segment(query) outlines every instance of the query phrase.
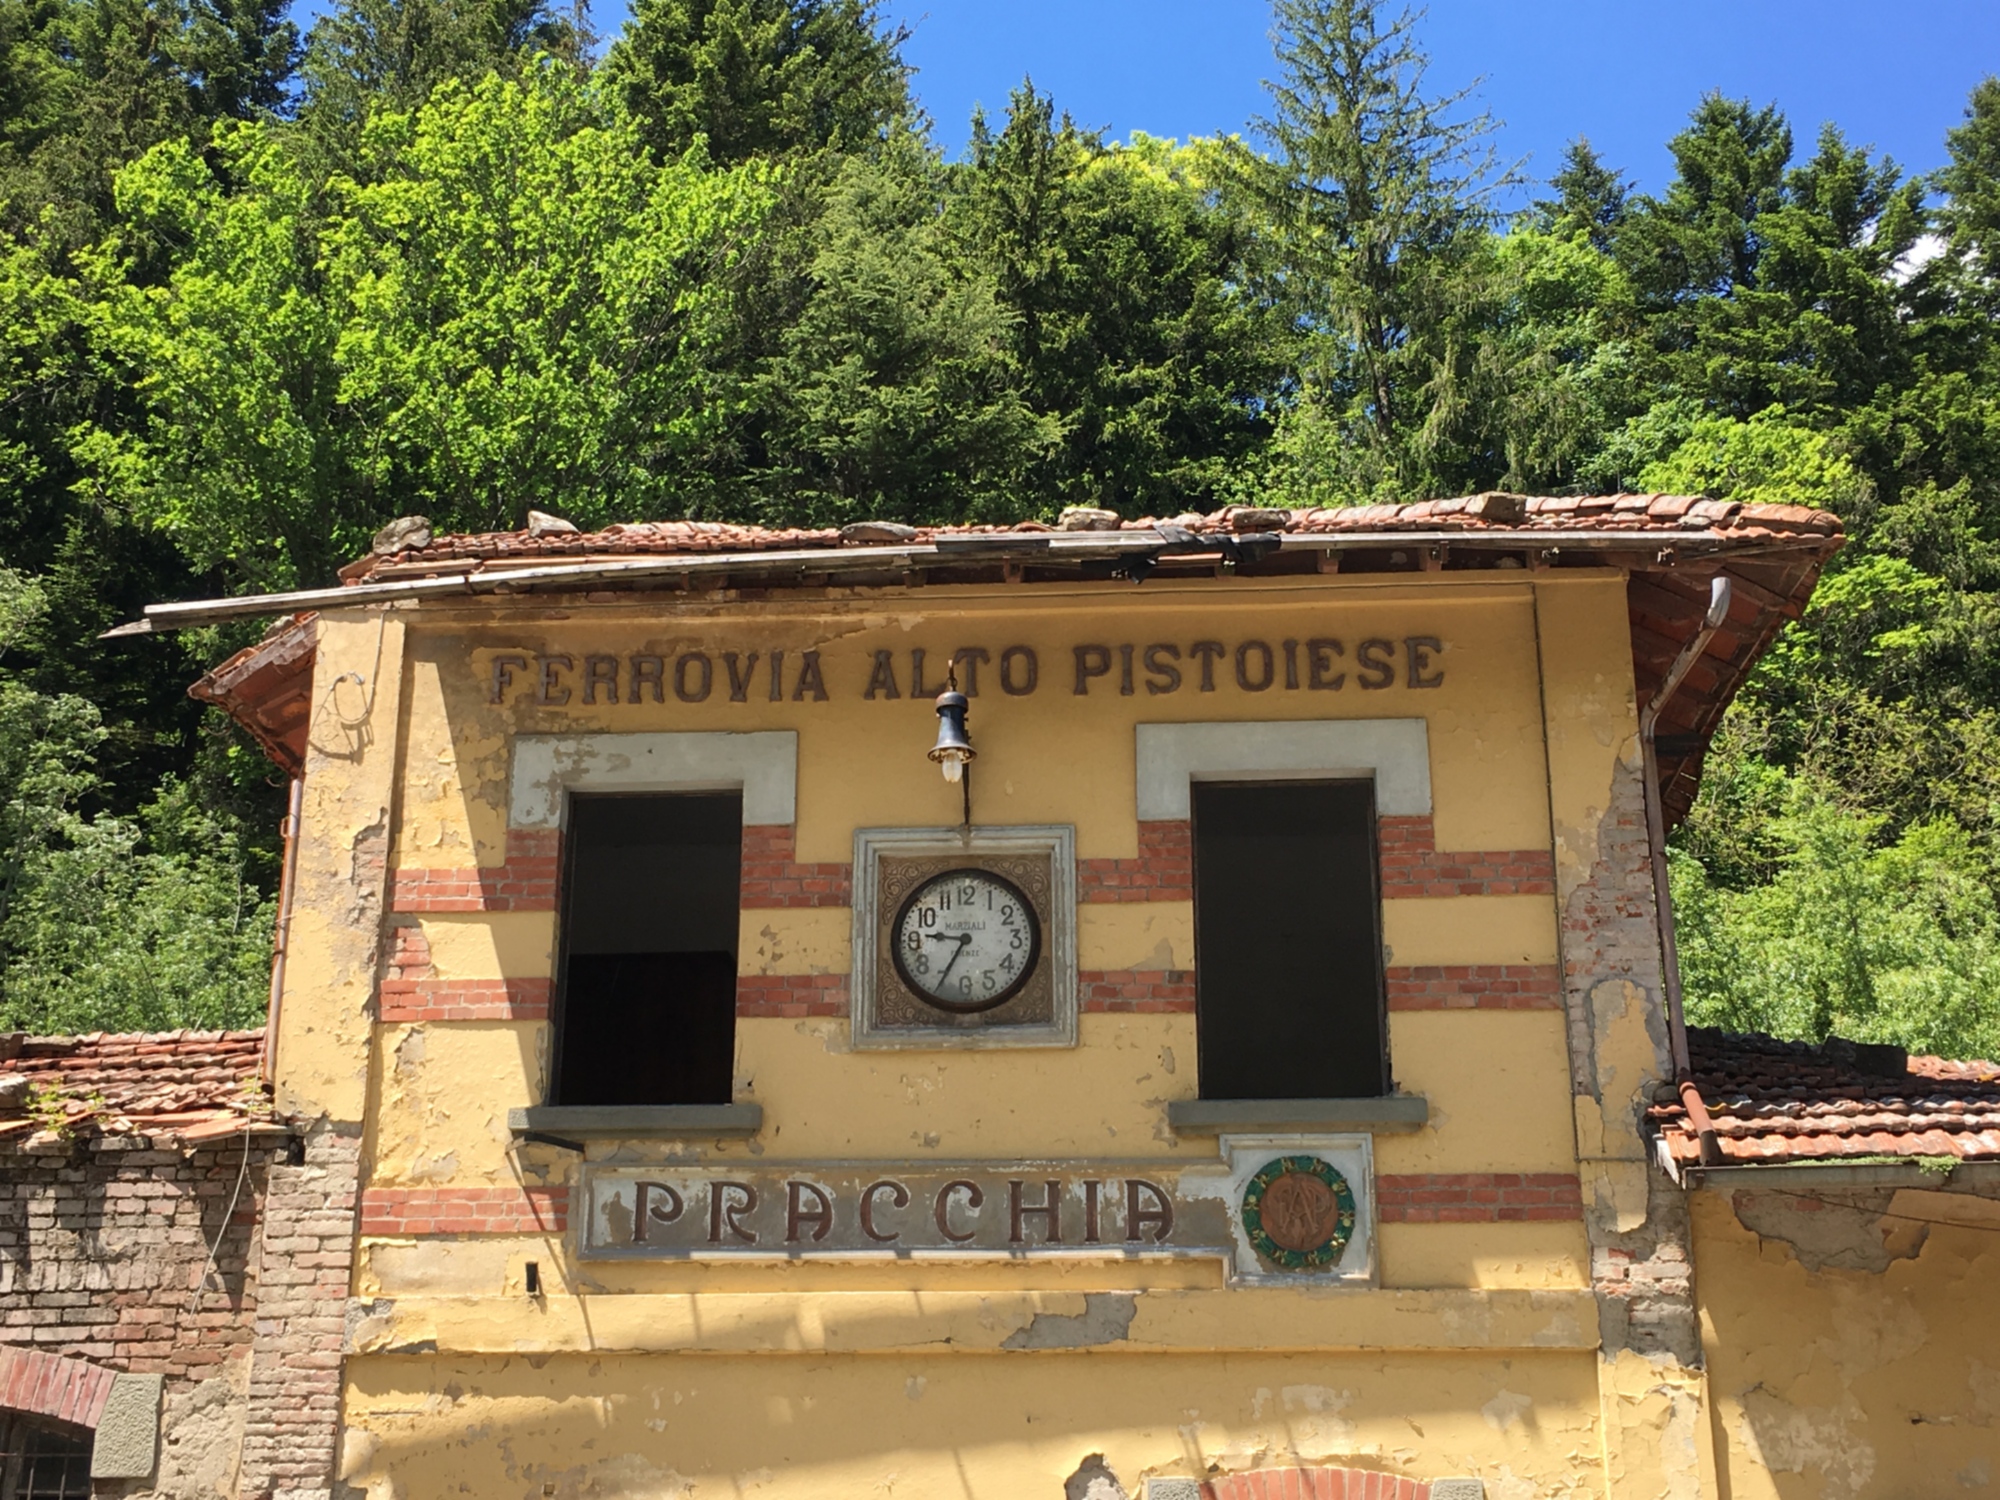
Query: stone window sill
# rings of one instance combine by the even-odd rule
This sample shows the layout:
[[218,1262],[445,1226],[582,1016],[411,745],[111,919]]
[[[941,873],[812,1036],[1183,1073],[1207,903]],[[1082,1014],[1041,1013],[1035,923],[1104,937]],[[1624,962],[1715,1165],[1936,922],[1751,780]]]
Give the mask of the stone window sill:
[[1422,1129],[1428,1121],[1428,1099],[1419,1095],[1399,1094],[1381,1097],[1332,1099],[1176,1100],[1167,1102],[1167,1123],[1176,1134],[1191,1135],[1271,1131],[1364,1131],[1372,1133],[1407,1133]]
[[762,1106],[751,1101],[717,1105],[626,1106],[541,1106],[509,1110],[509,1127],[516,1139],[531,1133],[571,1138],[605,1138],[708,1139],[752,1136],[762,1127]]

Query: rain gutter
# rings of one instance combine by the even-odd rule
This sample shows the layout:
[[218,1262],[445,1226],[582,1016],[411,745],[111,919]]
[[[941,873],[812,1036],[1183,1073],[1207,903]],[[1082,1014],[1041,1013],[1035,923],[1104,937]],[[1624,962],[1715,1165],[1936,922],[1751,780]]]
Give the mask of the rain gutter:
[[1719,574],[1711,580],[1709,605],[1698,634],[1681,649],[1653,698],[1639,716],[1639,734],[1643,756],[1644,793],[1657,922],[1662,955],[1667,1027],[1676,1085],[1683,1106],[1697,1138],[1703,1167],[1719,1167],[1724,1160],[1713,1123],[1693,1078],[1685,1022],[1655,738],[1658,720],[1695,662],[1728,615],[1733,589],[1728,575]]

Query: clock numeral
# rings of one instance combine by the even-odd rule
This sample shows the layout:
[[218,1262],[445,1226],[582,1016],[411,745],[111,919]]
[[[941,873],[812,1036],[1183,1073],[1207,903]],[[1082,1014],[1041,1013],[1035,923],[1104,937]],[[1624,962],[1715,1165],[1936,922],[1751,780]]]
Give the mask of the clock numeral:
[[919,909],[918,913],[919,925],[924,928],[932,928],[936,926],[938,917],[937,909],[926,906]]

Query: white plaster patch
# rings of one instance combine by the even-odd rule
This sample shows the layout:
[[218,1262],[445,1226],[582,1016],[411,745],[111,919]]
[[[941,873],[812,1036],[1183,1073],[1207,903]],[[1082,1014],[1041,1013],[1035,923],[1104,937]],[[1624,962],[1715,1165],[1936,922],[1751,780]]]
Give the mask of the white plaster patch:
[[1482,1415],[1487,1424],[1497,1432],[1505,1433],[1515,1428],[1526,1428],[1534,1403],[1530,1396],[1503,1390],[1481,1408]]
[[1292,1385],[1281,1388],[1280,1396],[1285,1414],[1290,1447],[1293,1452],[1304,1455],[1325,1455],[1351,1450],[1357,1431],[1356,1421],[1344,1415],[1355,1399],[1355,1392],[1313,1385]]
[[1758,1388],[1745,1395],[1738,1439],[1765,1467],[1776,1473],[1803,1474],[1812,1469],[1820,1473],[1824,1500],[1841,1500],[1861,1494],[1876,1470],[1877,1461],[1874,1449],[1849,1429],[1866,1423],[1866,1414],[1850,1392],[1838,1408],[1796,1406]]

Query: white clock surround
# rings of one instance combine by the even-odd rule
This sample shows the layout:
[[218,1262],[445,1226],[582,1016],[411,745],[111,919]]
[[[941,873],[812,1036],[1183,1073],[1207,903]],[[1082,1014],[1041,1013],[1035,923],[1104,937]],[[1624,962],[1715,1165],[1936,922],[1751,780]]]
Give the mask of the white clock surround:
[[[969,828],[858,829],[854,843],[851,996],[852,1042],[857,1049],[908,1050],[1074,1047],[1077,1041],[1077,987],[1075,834],[1068,824]],[[885,858],[963,858],[968,866],[977,867],[982,858],[1047,857],[1052,874],[1048,910],[1037,913],[1042,925],[1041,964],[1049,973],[1053,1001],[1049,1020],[1037,1024],[896,1026],[881,1024],[876,979],[884,914],[880,903],[881,862]]]

